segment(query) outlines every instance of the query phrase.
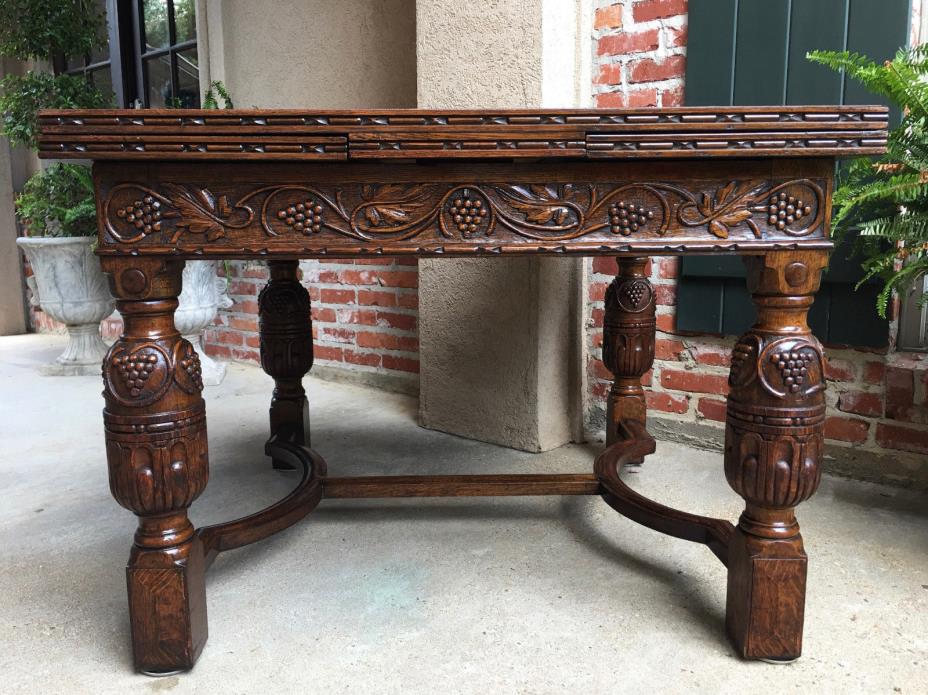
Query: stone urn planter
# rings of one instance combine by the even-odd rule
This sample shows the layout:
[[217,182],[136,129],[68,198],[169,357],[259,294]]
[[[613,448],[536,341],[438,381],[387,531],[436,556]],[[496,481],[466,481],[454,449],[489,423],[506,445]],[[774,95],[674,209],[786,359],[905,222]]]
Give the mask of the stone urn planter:
[[228,308],[233,302],[227,295],[227,280],[216,275],[217,261],[187,261],[183,273],[183,285],[178,308],[175,312],[175,324],[178,330],[194,347],[200,358],[204,385],[218,385],[224,379],[227,365],[217,361],[205,354],[202,344],[204,330],[212,324],[219,308]]
[[21,237],[16,242],[23,250],[35,274],[27,280],[32,293],[32,303],[39,306],[52,318],[66,325],[70,341],[64,351],[54,362],[42,368],[43,373],[49,375],[99,375],[103,359],[108,349],[100,334],[99,323],[113,312],[115,301],[109,290],[108,282],[92,249],[96,237]]

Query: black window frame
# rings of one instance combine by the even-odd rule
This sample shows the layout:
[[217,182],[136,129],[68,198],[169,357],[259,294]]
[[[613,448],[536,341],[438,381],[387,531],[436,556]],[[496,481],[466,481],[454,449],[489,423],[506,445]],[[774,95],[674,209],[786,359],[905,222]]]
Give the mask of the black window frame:
[[[199,49],[198,41],[199,29],[194,23],[196,37],[176,44],[176,28],[174,0],[167,0],[168,16],[169,45],[148,51],[144,50],[143,0],[105,0],[109,54],[108,60],[92,61],[90,55],[84,56],[81,66],[69,67],[63,56],[56,57],[52,64],[57,74],[85,75],[89,81],[91,73],[109,64],[115,106],[119,108],[149,108],[150,104],[144,66],[144,60],[170,55],[172,96],[177,96],[179,81],[178,53],[193,48]],[[199,88],[196,93],[195,109],[200,107],[201,95]],[[198,76],[200,69],[200,58],[198,50]]]

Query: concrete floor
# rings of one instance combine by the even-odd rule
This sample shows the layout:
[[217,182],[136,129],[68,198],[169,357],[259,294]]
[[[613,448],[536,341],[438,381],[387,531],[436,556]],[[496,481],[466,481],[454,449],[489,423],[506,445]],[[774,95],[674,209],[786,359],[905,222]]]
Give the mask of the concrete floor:
[[[208,578],[210,639],[193,673],[153,680],[131,671],[123,570],[135,521],[111,499],[106,485],[99,377],[43,378],[35,370],[63,347],[61,337],[23,336],[0,339],[0,478],[4,492],[0,516],[0,693],[494,693],[927,693],[928,680],[928,497],[919,493],[831,478],[800,513],[811,562],[804,658],[785,666],[741,662],[723,637],[725,570],[706,548],[659,535],[620,517],[597,498],[518,498],[324,502],[305,522],[265,542],[220,556]],[[331,474],[447,472],[588,471],[597,446],[571,446],[534,456],[419,429],[412,398],[309,379],[315,447],[328,459]],[[222,386],[206,389],[211,459],[211,483],[192,511],[195,524],[212,523],[254,511],[286,493],[295,478],[271,471],[262,454],[270,380],[258,369],[234,364]],[[724,482],[719,455],[662,442],[658,453],[630,478],[638,490],[680,508],[735,519],[742,504]]]

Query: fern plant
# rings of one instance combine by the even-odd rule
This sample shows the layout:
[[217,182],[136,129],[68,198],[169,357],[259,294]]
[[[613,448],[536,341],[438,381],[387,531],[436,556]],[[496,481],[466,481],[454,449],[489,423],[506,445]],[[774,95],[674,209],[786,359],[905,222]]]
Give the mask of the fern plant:
[[[807,55],[810,60],[837,70],[858,81],[875,93],[885,96],[902,108],[904,115],[899,125],[890,130],[886,155],[879,159],[863,158],[856,160],[840,175],[833,199],[833,228],[839,240],[852,229],[860,229],[858,248],[862,252],[865,275],[858,285],[874,278],[881,279],[883,286],[877,298],[877,311],[884,319],[894,291],[904,290],[928,271],[928,44],[899,50],[892,60],[879,63],[852,52],[814,51]],[[928,301],[928,294],[923,294],[920,301]]]

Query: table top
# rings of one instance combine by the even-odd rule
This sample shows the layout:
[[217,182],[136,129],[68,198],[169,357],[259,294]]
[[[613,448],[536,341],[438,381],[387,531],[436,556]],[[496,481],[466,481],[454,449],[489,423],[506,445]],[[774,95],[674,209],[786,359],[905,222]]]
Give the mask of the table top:
[[600,110],[560,109],[444,111],[430,110],[314,111],[306,110],[87,110],[45,111],[40,114],[40,157],[93,159],[100,234],[98,255],[146,255],[191,258],[257,258],[543,254],[762,253],[777,249],[827,249],[834,162],[839,157],[881,154],[887,145],[888,110],[877,106],[793,106]]
[[413,109],[373,110],[61,110],[40,112],[40,156],[48,158],[193,160],[216,159],[253,160],[334,160],[535,158],[569,157],[587,160],[746,157],[842,157],[883,153],[886,146],[888,110],[880,106],[759,106],[755,107],[693,107],[618,109],[429,110]]

